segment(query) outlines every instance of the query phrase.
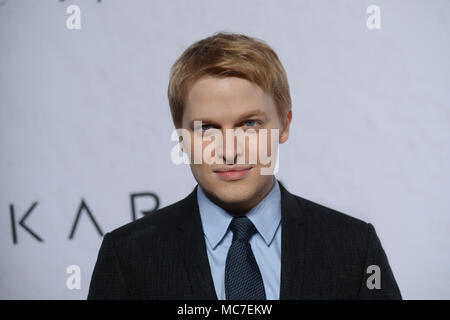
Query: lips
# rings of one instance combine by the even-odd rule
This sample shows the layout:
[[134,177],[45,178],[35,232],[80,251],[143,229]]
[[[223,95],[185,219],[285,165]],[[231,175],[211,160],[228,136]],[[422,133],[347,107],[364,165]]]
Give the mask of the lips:
[[214,171],[222,180],[229,181],[239,180],[244,178],[248,175],[252,168],[253,167],[232,167],[230,168],[222,168],[215,171]]

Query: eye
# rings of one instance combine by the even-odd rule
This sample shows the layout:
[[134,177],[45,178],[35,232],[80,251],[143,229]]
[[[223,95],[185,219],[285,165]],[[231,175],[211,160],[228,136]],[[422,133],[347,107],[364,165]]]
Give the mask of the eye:
[[211,128],[212,126],[208,124],[203,124],[202,127],[202,131],[205,131]]
[[256,121],[258,120],[246,120],[244,124],[249,127],[251,127],[256,126],[258,122]]

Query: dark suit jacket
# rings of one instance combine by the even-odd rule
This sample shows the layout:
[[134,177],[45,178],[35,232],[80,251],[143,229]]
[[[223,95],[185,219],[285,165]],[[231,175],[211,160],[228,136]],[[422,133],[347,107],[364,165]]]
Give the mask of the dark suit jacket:
[[[280,183],[281,195],[282,227],[281,272],[280,299],[401,299],[401,295],[381,244],[372,225],[329,208],[292,194]],[[88,299],[217,299],[210,270],[196,195],[197,186],[186,198],[121,227],[105,235],[98,256],[90,284]],[[367,273],[367,268],[370,264],[380,266],[381,276],[381,289],[368,289],[366,282],[371,273]]]

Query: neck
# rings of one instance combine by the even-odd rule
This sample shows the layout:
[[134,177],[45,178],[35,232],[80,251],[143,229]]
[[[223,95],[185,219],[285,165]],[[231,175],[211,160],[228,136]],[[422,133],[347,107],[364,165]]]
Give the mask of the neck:
[[205,190],[204,191],[207,197],[213,202],[225,210],[229,213],[234,216],[239,216],[244,215],[248,212],[264,199],[267,196],[274,186],[275,182],[275,178],[276,177],[272,176],[273,178],[270,183],[264,186],[264,187],[254,198],[249,201],[247,201],[240,203],[226,203],[214,197]]

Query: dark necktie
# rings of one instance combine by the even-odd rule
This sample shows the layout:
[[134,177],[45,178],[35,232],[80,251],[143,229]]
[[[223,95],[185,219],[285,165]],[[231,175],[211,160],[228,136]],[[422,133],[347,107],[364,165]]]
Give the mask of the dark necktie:
[[250,245],[249,240],[251,236],[257,232],[256,228],[250,220],[246,216],[234,217],[230,224],[229,228],[233,233],[233,239],[226,258],[225,275],[225,291],[227,300],[265,300],[266,298],[264,286],[261,274]]

